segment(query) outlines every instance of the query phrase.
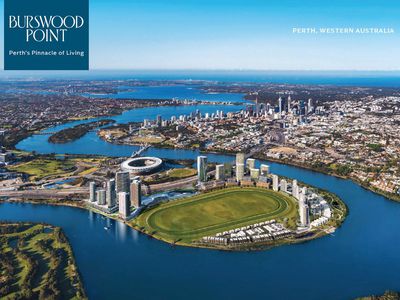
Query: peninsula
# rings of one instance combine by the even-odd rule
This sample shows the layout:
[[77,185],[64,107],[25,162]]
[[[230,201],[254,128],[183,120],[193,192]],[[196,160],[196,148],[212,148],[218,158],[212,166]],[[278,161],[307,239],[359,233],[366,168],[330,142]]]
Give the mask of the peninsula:
[[60,228],[49,225],[26,223],[0,223],[0,238],[1,242],[0,253],[0,297],[5,297],[5,299],[87,299],[85,293],[73,255],[72,250],[64,234]]

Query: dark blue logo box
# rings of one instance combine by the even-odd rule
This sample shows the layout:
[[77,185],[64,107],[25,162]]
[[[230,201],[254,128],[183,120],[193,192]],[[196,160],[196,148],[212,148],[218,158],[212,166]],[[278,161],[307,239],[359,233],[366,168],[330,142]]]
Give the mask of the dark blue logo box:
[[88,70],[89,66],[89,0],[4,0],[4,70]]

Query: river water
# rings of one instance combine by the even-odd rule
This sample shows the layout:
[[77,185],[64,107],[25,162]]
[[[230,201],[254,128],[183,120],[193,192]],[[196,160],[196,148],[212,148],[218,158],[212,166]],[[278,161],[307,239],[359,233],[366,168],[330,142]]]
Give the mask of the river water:
[[[283,246],[266,251],[237,253],[170,246],[141,234],[118,222],[110,220],[91,212],[75,208],[40,205],[4,203],[0,205],[0,220],[48,222],[63,228],[72,245],[88,296],[92,299],[236,299],[250,298],[255,299],[350,299],[358,296],[380,293],[387,289],[400,290],[400,205],[364,189],[349,181],[295,167],[269,162],[273,173],[298,179],[312,185],[329,190],[341,197],[348,206],[350,213],[343,225],[334,234],[302,244]],[[102,141],[93,133],[89,133],[79,140],[69,144],[59,145],[48,144],[46,135],[36,135],[21,142],[17,148],[42,153],[67,153],[100,154],[114,156],[128,155],[138,147],[114,145]],[[167,117],[188,113],[198,108],[203,112],[215,112],[218,108],[225,111],[241,109],[237,106],[212,106],[144,108],[127,112],[113,118],[118,122],[141,121],[145,118],[154,119],[157,114]],[[143,154],[169,158],[195,158],[199,151],[162,149],[151,148]],[[232,161],[232,156],[212,154],[208,160],[217,162]],[[75,122],[58,126],[49,131],[58,130],[79,123]],[[110,226],[110,230],[105,230],[104,226]]]

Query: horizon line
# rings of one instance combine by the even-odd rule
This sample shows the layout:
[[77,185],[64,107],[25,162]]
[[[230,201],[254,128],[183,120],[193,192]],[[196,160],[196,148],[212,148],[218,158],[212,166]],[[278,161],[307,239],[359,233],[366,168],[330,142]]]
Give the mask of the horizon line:
[[1,69],[1,72],[7,73],[8,72],[12,73],[21,72],[30,72],[34,73],[39,72],[47,72],[51,73],[64,72],[74,72],[78,73],[82,72],[99,71],[159,71],[163,72],[174,71],[195,71],[199,72],[203,71],[222,72],[400,72],[400,69],[247,69],[237,68],[227,69],[223,68],[219,69],[211,69],[189,68],[149,68],[91,68],[88,70],[7,70]]

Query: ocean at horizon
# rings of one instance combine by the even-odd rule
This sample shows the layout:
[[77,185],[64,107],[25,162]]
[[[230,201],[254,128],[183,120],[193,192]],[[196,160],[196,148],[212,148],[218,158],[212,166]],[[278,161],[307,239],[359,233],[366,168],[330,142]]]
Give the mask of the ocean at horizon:
[[0,81],[11,80],[83,80],[181,80],[189,81],[192,80],[215,81],[231,83],[236,82],[259,83],[290,84],[321,85],[357,86],[372,87],[391,87],[395,88],[400,87],[400,71],[231,71],[183,70],[93,70],[89,71],[60,71],[56,72],[36,71],[6,71],[0,72]]

